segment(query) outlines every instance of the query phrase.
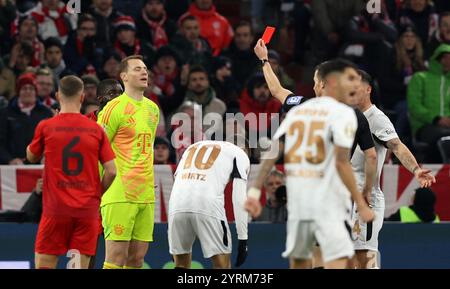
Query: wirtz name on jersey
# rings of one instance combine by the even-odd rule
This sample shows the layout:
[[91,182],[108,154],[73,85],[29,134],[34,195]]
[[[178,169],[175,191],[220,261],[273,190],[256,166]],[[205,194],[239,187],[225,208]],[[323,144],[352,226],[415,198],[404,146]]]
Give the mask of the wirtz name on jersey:
[[206,181],[206,176],[205,174],[193,173],[185,173],[183,174],[182,175],[182,179],[185,180],[195,180]]

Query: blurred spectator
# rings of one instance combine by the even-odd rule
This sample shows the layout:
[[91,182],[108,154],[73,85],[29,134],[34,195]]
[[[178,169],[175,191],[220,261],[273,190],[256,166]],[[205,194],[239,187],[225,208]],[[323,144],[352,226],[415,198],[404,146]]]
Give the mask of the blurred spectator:
[[117,39],[114,45],[116,52],[120,55],[122,59],[128,56],[133,55],[143,55],[145,64],[149,67],[154,60],[155,53],[151,45],[146,41],[140,39],[136,37],[136,27],[135,22],[133,18],[129,16],[119,16],[114,23],[115,30]]
[[0,111],[0,164],[4,164],[19,165],[24,163],[26,155],[26,147],[31,141],[36,127],[41,120],[52,117],[53,115],[50,109],[49,109],[39,102],[37,98],[37,86],[35,76],[31,73],[27,73],[20,76],[17,82],[17,97],[11,100],[7,108]]
[[88,71],[95,70],[99,70],[101,59],[103,52],[99,47],[98,49],[95,42],[96,30],[96,25],[95,18],[88,14],[83,14],[79,17],[77,29],[71,33],[64,49],[64,59],[69,69],[78,75],[82,75]]
[[15,81],[16,81],[14,73],[6,66],[1,58],[0,59],[0,96],[2,96],[6,98],[6,100],[10,100],[15,94]]
[[426,71],[414,74],[408,86],[407,95],[408,106],[411,119],[411,125],[413,132],[417,139],[430,144],[427,156],[427,162],[436,163],[441,163],[442,160],[436,144],[439,139],[444,136],[450,136],[450,95],[448,92],[450,89],[450,45],[442,44],[435,51],[430,60],[429,69]]
[[77,14],[71,14],[67,12],[66,5],[63,1],[57,0],[41,0],[36,7],[31,10],[30,15],[35,18],[39,25],[39,31],[38,33],[41,39],[45,40],[50,37],[58,37],[64,45],[66,42],[69,34],[72,30],[76,28]]
[[295,83],[287,74],[282,67],[280,62],[281,60],[280,55],[274,50],[270,49],[268,52],[268,59],[273,71],[276,75],[280,82],[281,86],[291,91],[295,91]]
[[171,143],[172,143],[176,153],[176,163],[178,163],[187,147],[192,144],[199,141],[206,139],[203,131],[202,124],[202,120],[200,117],[202,110],[201,106],[189,100],[184,102],[179,108],[176,114],[171,117],[171,121],[172,131],[169,135],[171,135]]
[[384,62],[380,62],[379,59],[385,59],[389,50],[397,39],[397,31],[393,22],[387,17],[387,10],[380,14],[371,14],[364,7],[358,15],[352,17],[347,24],[343,36],[345,43],[342,48],[342,53],[345,57],[350,59],[369,72],[372,76],[377,77],[387,69]]
[[154,147],[154,164],[162,165],[166,165],[170,163],[169,156],[170,158],[170,142],[164,137],[157,137],[155,138]]
[[54,77],[52,72],[49,68],[45,67],[41,67],[36,71],[36,75],[37,93],[39,99],[46,107],[51,108],[52,105],[56,103],[56,101],[54,98],[54,91],[55,87],[54,82]]
[[115,38],[115,32],[114,34],[113,24],[119,16],[122,16],[123,14],[115,9],[112,5],[113,0],[93,0],[93,4],[90,9],[89,12],[96,20],[97,25],[96,42],[98,46],[104,49],[110,46],[113,42]]
[[164,0],[144,0],[144,5],[139,16],[138,17],[136,23],[137,25],[138,37],[152,44],[155,49],[159,49],[161,47],[169,44],[169,40],[174,36],[177,30],[177,25],[175,21],[168,18],[164,6]]
[[43,63],[44,59],[44,54],[45,50],[44,45],[38,38],[38,24],[34,18],[29,16],[25,16],[19,19],[18,33],[16,37],[16,43],[12,49],[15,49],[15,46],[20,45],[20,42],[28,41],[32,45],[33,49],[33,57],[31,62],[31,66],[36,67]]
[[54,37],[49,37],[45,42],[45,61],[48,66],[52,71],[55,77],[58,85],[59,84],[59,80],[63,77],[67,75],[73,74],[73,72],[69,70],[66,66],[65,62],[63,59],[63,46],[59,39]]
[[[150,75],[153,75],[153,78],[149,79],[150,81],[149,89],[153,90],[152,91],[153,97],[157,97],[157,101],[155,101],[159,106],[163,113],[165,118],[170,119],[170,115],[177,109],[178,109],[185,99],[187,86],[187,81],[189,73],[189,65],[183,65],[182,69],[181,67],[180,77],[175,80],[174,85],[174,92],[172,96],[165,95],[162,91],[156,84],[153,73]],[[150,97],[152,100],[154,99]]]
[[306,61],[305,57],[306,47],[306,43],[311,31],[310,23],[311,19],[311,12],[310,5],[305,3],[304,1],[296,1],[294,11],[294,20],[295,40],[294,55],[294,59],[297,63],[304,64]]
[[342,32],[345,26],[352,17],[359,14],[362,9],[365,8],[365,1],[357,0],[335,1],[337,0],[315,0],[311,2],[311,11],[314,21],[315,30],[313,33],[314,38],[313,41],[313,50],[319,59],[319,61],[330,58],[336,55],[342,42]]
[[400,37],[395,44],[395,48],[391,50],[389,57],[384,58],[386,69],[379,77],[379,81],[381,92],[381,101],[383,108],[395,111],[396,117],[394,122],[397,133],[404,143],[410,144],[411,140],[411,135],[406,97],[407,86],[413,74],[426,69],[423,58],[424,54],[420,39],[416,33],[413,26],[404,26],[399,32]]
[[250,1],[251,5],[250,11],[251,19],[251,24],[253,28],[254,29],[258,32],[261,32],[264,28],[263,20],[265,15],[264,10],[267,1],[265,0],[252,0]]
[[[144,96],[151,100],[156,104],[157,104],[160,110],[162,111],[160,100],[165,98],[168,99],[163,94],[160,88],[156,86],[154,80],[155,80],[155,76],[153,72],[149,70],[148,86],[144,93]],[[160,113],[159,120],[156,131],[156,136],[167,136],[165,117],[164,113]],[[181,104],[182,100],[180,100],[180,101],[177,105]],[[175,97],[171,98],[174,102],[175,98]]]
[[99,104],[97,98],[97,88],[100,82],[98,78],[94,75],[85,75],[81,77],[84,85],[84,93],[85,95],[81,111],[82,111],[83,114],[86,114],[86,109],[88,105],[93,104]]
[[10,26],[16,17],[16,8],[13,1],[7,0],[0,0],[0,55],[4,55],[8,52],[10,41],[11,43],[10,34]]
[[385,220],[389,221],[399,221],[403,223],[439,223],[440,221],[438,216],[435,211],[436,196],[432,190],[428,188],[419,188],[415,190],[415,194],[413,198],[413,203],[410,207],[406,206],[400,207],[398,211]]
[[187,15],[179,20],[179,31],[172,39],[170,45],[175,48],[180,56],[183,63],[187,63],[190,65],[201,65],[207,69],[210,67],[212,55],[212,51],[208,41],[200,36],[200,27],[197,18],[191,15]]
[[213,51],[213,56],[220,55],[221,51],[229,46],[233,37],[233,31],[231,26],[227,19],[216,11],[216,8],[213,4],[213,0],[194,0],[189,9],[180,19],[181,19],[187,15],[192,15],[196,17],[200,24],[200,35],[206,39],[207,39]]
[[[240,101],[240,111],[245,115],[252,113],[256,115],[256,122],[250,122],[248,128],[253,131],[257,131],[264,135],[268,130],[269,127],[270,129],[272,113],[278,114],[282,106],[281,102],[273,97],[271,95],[263,74],[259,72],[253,75],[248,82],[247,87],[242,91]],[[266,122],[260,122],[262,114],[266,114]]]
[[403,8],[399,12],[399,25],[414,25],[421,40],[423,48],[425,47],[437,29],[438,27],[438,16],[435,12],[433,4],[431,0],[405,0]]
[[179,57],[176,51],[170,46],[163,46],[157,51],[155,59],[155,64],[153,68],[154,76],[154,84],[159,87],[164,95],[170,97],[174,95],[176,86],[176,81],[180,82],[179,81],[180,68],[179,66],[180,62]]
[[171,19],[175,21],[177,21],[182,15],[186,13],[189,8],[190,2],[192,1],[188,0],[165,0],[165,9],[167,12],[167,16]]
[[28,67],[31,67],[34,52],[33,48],[30,43],[26,41],[22,41],[15,45],[12,50],[9,59],[9,67],[13,70],[16,77],[25,72]]
[[239,83],[241,87],[244,87],[246,82],[249,78],[259,67],[260,62],[253,52],[253,47],[254,37],[252,28],[250,23],[246,21],[242,21],[236,25],[235,30],[235,35],[233,41],[228,50],[226,50],[223,54],[231,59],[233,65],[232,70],[233,75]]
[[187,90],[185,100],[191,101],[195,103],[200,105],[203,113],[203,118],[209,113],[216,113],[220,115],[224,114],[226,110],[226,106],[224,102],[216,97],[216,93],[210,85],[208,73],[203,67],[199,66],[194,66],[190,69],[188,77]]
[[439,28],[435,33],[426,48],[426,54],[425,58],[428,59],[430,58],[432,54],[440,44],[450,44],[450,11],[448,11],[440,14],[439,19]]
[[101,71],[99,75],[101,79],[105,79],[110,78],[115,79],[119,79],[119,68],[121,60],[121,57],[115,50],[111,49],[109,51],[105,53]]
[[230,59],[224,56],[220,56],[213,59],[212,68],[211,81],[211,85],[216,92],[218,98],[224,102],[227,108],[227,112],[235,113],[239,112],[239,100],[240,86],[239,84],[232,74],[232,64]]
[[287,221],[286,193],[285,180],[285,176],[282,172],[277,170],[272,170],[269,174],[266,179],[264,186],[266,193],[266,203],[263,209],[261,215],[254,221],[262,221],[274,223],[283,223]]
[[22,221],[26,222],[39,223],[41,218],[42,212],[42,200],[43,182],[43,178],[39,178],[36,183],[35,187],[27,200],[21,209],[24,214],[24,218]]

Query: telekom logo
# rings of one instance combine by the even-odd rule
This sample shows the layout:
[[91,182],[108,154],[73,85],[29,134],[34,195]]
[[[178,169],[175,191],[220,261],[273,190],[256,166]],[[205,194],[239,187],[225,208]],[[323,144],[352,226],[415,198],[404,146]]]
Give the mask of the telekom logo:
[[369,0],[367,4],[366,5],[366,9],[368,13],[373,14],[380,14],[381,12],[381,0]]
[[[151,143],[151,134],[149,133],[141,133],[143,134],[138,134],[138,138],[137,147],[139,147],[142,149],[141,152],[143,154],[148,154],[152,144]],[[147,148],[149,148],[148,152],[147,149]]]
[[81,12],[81,0],[69,0],[66,6],[68,13],[73,14],[80,14]]

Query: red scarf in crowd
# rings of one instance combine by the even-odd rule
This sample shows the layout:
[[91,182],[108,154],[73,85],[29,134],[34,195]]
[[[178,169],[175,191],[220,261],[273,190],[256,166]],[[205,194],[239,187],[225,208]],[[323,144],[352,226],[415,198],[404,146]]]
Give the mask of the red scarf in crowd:
[[[121,57],[122,58],[124,58],[128,56],[125,52],[121,44],[117,39],[114,45],[115,48]],[[134,46],[133,44],[134,50],[133,54],[136,55],[140,55],[141,53],[141,42],[139,39],[135,39]]]
[[152,41],[153,46],[157,49],[158,49],[162,46],[166,45],[169,43],[167,35],[163,27],[164,23],[166,22],[167,18],[166,14],[164,12],[162,19],[159,21],[154,21],[150,19],[147,15],[143,9],[142,13],[142,17],[143,19],[148,25],[152,31],[153,38]]
[[64,6],[66,5],[62,6],[56,10],[51,10],[57,12],[57,16],[55,17],[54,17],[50,15],[50,11],[48,7],[42,7],[42,14],[35,12],[32,13],[32,16],[36,19],[38,23],[40,23],[44,22],[45,18],[46,17],[51,18],[54,23],[58,32],[59,36],[63,37],[67,35],[69,31],[66,25],[65,17],[64,17],[66,13],[68,13],[66,6]]
[[178,74],[178,68],[177,68],[169,75],[163,74],[155,65],[154,69],[155,75],[154,79],[155,85],[159,87],[165,96],[169,96],[169,97],[173,95],[175,91],[174,81]]
[[40,65],[41,63],[41,57],[40,57],[42,52],[41,49],[40,41],[36,38],[35,38],[32,43],[33,51],[33,57],[31,62],[31,66],[34,67],[36,67]]

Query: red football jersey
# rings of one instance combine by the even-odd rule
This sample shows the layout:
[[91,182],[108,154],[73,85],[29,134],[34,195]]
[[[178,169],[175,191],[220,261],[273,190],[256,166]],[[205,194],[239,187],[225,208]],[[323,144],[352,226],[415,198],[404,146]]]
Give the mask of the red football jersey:
[[89,119],[94,121],[97,122],[97,114],[98,110],[94,110],[96,111],[93,111],[86,115],[87,119],[88,117]]
[[101,187],[98,164],[107,162],[116,158],[104,130],[96,123],[79,113],[62,113],[52,118],[40,122],[35,131],[35,135],[29,148],[34,155],[40,156],[44,153],[45,161],[43,183],[43,214],[47,216],[58,216],[89,217],[98,216],[101,196]]

